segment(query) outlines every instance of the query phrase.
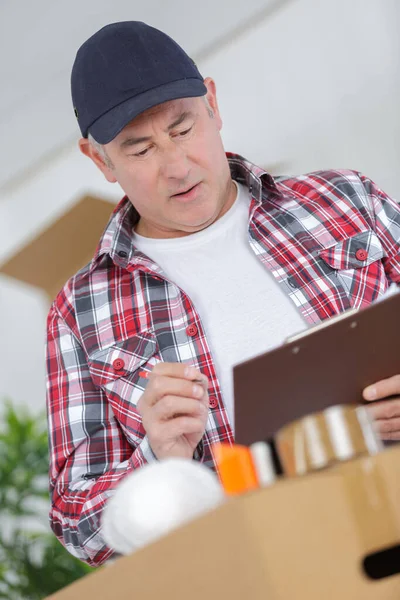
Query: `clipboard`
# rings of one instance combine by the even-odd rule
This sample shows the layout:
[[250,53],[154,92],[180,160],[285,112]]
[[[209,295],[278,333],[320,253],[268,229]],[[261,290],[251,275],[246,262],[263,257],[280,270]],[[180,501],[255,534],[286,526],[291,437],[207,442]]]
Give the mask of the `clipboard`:
[[400,293],[396,293],[361,310],[350,310],[325,321],[292,338],[279,347],[234,366],[233,371],[235,410],[235,443],[248,445],[261,440],[271,440],[278,430],[288,423],[312,413],[321,411],[333,405],[363,403],[362,390],[368,385],[400,373]]

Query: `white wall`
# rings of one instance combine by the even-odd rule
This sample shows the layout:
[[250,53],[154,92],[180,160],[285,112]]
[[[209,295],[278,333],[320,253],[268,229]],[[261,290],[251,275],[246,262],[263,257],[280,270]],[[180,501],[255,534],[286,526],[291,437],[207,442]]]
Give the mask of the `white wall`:
[[289,5],[266,23],[262,23],[238,44],[207,63],[206,70],[215,76],[221,91],[221,106],[225,119],[225,141],[227,146],[265,164],[285,163],[292,174],[328,167],[347,167],[365,171],[391,193],[400,198],[400,182],[398,176],[400,152],[400,46],[398,32],[400,21],[400,3],[395,0],[336,0],[332,2],[317,0],[301,0]]
[[76,130],[76,123],[69,92],[71,66],[79,46],[96,31],[108,23],[134,19],[147,22],[163,30],[183,45],[189,54],[204,53],[220,39],[239,26],[246,28],[248,21],[277,5],[295,0],[207,0],[111,0],[69,0],[65,2],[50,0],[36,0],[22,3],[11,0],[0,0],[0,56],[8,58],[0,62],[0,137],[7,138],[7,152],[3,154],[0,163],[0,186],[18,179],[21,169],[36,167],[39,161],[72,140]]
[[[113,201],[121,198],[121,192],[119,186],[107,183],[88,160],[79,153],[75,143],[23,185],[0,197],[0,220],[2,232],[0,243],[0,261],[4,260],[86,193],[92,193]],[[0,276],[0,333],[2,342],[0,353],[0,401],[5,397],[11,399],[15,402],[32,406],[34,410],[44,408],[45,389],[44,384],[44,355],[45,323],[49,304],[47,298],[41,291],[7,277]]]
[[[398,29],[400,10],[397,0],[336,0],[332,2],[317,0],[298,0],[289,4],[271,19],[258,24],[244,36],[235,39],[199,65],[204,76],[212,76],[216,79],[225,126],[223,136],[227,150],[236,151],[263,165],[280,163],[285,173],[298,173],[328,167],[346,167],[359,169],[375,179],[383,189],[400,198],[400,185],[397,174],[400,157],[400,81]],[[21,185],[0,194],[0,221],[2,225],[0,244],[0,260],[8,255],[84,193],[100,194],[115,200],[121,197],[117,187],[106,183],[88,161],[79,155],[74,143]],[[0,397],[8,395],[18,402],[25,402],[37,407],[44,407],[44,376],[43,353],[44,325],[47,305],[40,293],[2,278],[0,282],[0,324],[2,344],[0,367]]]

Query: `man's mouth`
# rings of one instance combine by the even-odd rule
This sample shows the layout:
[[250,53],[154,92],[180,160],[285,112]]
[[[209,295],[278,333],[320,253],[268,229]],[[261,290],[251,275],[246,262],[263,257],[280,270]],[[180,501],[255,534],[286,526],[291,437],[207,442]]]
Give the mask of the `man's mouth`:
[[171,197],[177,197],[177,198],[186,196],[186,195],[190,194],[190,192],[196,188],[198,184],[196,184],[192,186],[188,188],[187,188],[181,192],[175,194]]

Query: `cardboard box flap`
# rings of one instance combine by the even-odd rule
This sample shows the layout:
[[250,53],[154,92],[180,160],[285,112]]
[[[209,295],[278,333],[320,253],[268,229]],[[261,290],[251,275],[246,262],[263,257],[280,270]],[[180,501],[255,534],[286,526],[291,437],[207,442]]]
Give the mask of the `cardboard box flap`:
[[64,284],[71,276],[91,260],[93,256],[101,236],[115,206],[113,203],[93,196],[85,196],[16,253],[6,262],[0,266],[0,272],[23,282],[43,289],[52,300]]

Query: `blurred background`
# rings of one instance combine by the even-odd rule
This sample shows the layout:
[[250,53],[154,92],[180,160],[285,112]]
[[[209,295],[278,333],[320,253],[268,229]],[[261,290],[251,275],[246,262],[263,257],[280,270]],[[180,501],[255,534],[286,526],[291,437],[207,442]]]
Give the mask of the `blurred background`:
[[[193,57],[203,75],[215,78],[224,125],[223,134],[226,149],[241,154],[275,174],[298,174],[324,168],[352,168],[366,173],[391,195],[400,199],[398,168],[400,161],[400,3],[396,0],[224,0],[148,0],[144,3],[129,0],[86,0],[18,2],[0,0],[0,222],[1,226],[0,247],[0,397],[3,409],[0,426],[0,496],[3,522],[11,514],[15,528],[6,527],[0,545],[0,598],[40,598],[84,573],[84,568],[70,562],[47,537],[46,454],[44,360],[45,321],[51,299],[66,278],[91,258],[96,239],[115,203],[123,196],[118,186],[107,183],[89,160],[77,150],[78,130],[71,103],[69,84],[70,72],[77,48],[92,34],[107,23],[123,20],[142,20],[170,34]],[[63,566],[38,578],[54,579],[45,590],[34,580],[50,555]],[[14,567],[19,562],[11,553],[10,539],[20,540],[22,566],[20,572]],[[80,243],[81,236],[92,222],[93,211],[97,214],[93,239]],[[41,551],[35,549],[36,539],[41,536]]]

